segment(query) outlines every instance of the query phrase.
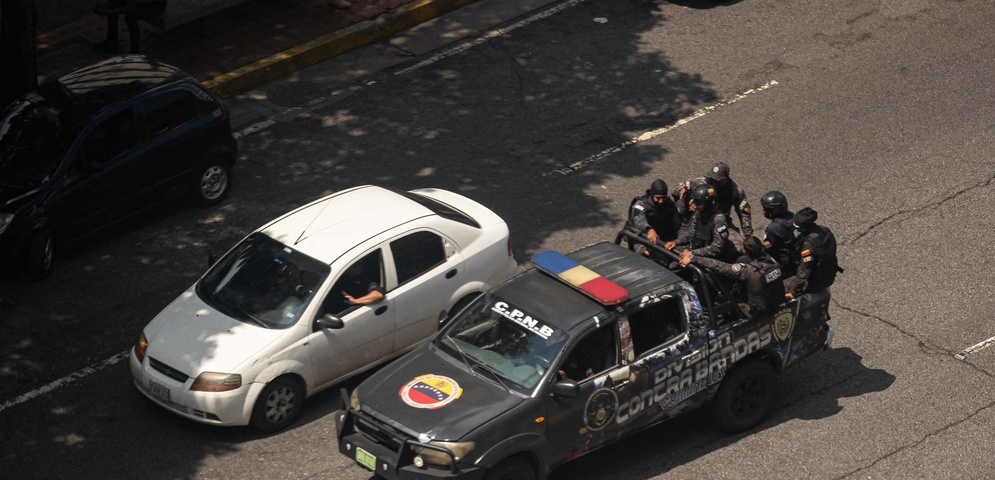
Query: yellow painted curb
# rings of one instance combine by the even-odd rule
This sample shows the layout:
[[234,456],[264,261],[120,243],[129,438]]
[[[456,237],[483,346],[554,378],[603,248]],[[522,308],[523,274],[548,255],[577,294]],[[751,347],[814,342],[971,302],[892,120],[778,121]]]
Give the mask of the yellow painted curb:
[[418,0],[383,14],[375,20],[367,20],[289,49],[230,72],[218,76],[202,83],[221,97],[226,97],[245,92],[266,83],[271,82],[346,52],[392,36],[397,33],[408,29],[444,14],[475,2],[477,0]]

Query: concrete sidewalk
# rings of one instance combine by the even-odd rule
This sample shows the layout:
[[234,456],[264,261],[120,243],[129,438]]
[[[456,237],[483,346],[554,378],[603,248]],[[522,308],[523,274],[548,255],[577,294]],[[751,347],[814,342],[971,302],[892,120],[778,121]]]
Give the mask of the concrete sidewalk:
[[[208,16],[195,24],[157,33],[143,23],[143,53],[185,70],[224,97],[244,92],[359,47],[384,39],[446,13],[475,2],[477,0],[353,0],[349,9],[336,8],[327,0],[247,0],[242,3]],[[86,13],[97,0],[39,0],[39,20],[38,45],[38,73],[41,81],[59,76],[112,55],[94,51],[92,44],[103,39],[106,32],[106,18]],[[121,54],[129,50],[123,18],[120,23]]]

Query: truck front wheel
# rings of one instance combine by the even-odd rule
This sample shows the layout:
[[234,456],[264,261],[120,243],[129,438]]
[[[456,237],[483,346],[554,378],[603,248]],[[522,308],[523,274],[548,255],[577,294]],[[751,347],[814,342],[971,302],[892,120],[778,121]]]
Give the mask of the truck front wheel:
[[536,480],[536,475],[533,466],[526,459],[519,457],[512,457],[514,458],[505,459],[493,468],[487,471],[484,480]]

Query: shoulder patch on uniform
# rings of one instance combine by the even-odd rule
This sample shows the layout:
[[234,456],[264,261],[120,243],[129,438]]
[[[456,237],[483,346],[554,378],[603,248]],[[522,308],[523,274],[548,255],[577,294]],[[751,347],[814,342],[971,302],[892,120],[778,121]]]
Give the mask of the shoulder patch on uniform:
[[728,228],[727,225],[723,224],[722,225],[718,225],[716,228],[716,232],[721,233],[726,232]]
[[637,203],[634,206],[633,204],[633,209],[639,210],[640,211],[644,211],[644,207],[641,204]]
[[811,251],[809,249],[805,249],[801,251],[801,255],[804,257],[807,257],[811,255]]
[[809,256],[804,256],[803,258],[803,262],[806,263],[813,261],[813,257]]
[[764,240],[763,243],[764,247],[768,249],[772,248],[770,241],[766,240]]
[[731,269],[734,273],[738,273],[740,272],[742,268],[742,264],[738,263],[731,265]]

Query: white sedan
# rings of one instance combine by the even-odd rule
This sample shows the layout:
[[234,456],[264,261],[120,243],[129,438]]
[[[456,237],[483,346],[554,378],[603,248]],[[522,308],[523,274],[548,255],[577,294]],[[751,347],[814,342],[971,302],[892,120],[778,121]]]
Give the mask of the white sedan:
[[130,368],[137,388],[156,403],[192,420],[217,425],[251,425],[263,431],[276,431],[294,422],[306,397],[415,348],[429,338],[445,320],[483,292],[516,273],[518,267],[512,255],[509,228],[493,211],[461,195],[434,188],[406,192],[365,185],[336,193],[287,213],[244,238],[146,326],[130,354]]

